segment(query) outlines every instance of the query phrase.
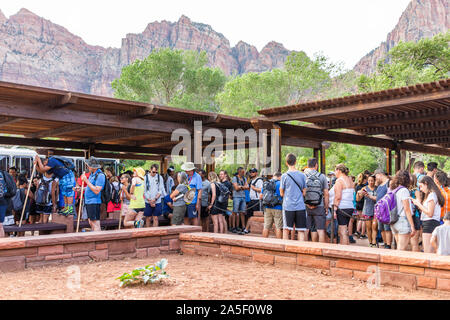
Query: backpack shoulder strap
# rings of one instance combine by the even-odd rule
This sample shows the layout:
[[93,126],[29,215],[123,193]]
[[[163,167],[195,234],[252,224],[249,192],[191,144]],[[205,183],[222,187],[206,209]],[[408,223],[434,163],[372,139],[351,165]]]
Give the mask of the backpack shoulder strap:
[[295,183],[302,192],[302,189],[296,180],[287,172],[287,174]]

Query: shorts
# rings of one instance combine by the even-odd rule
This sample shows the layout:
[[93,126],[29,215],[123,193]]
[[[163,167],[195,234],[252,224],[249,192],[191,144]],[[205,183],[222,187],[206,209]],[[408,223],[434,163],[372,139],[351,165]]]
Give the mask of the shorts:
[[283,216],[283,220],[284,228],[289,230],[293,230],[294,228],[294,223],[295,225],[295,230],[298,231],[305,231],[306,229],[306,210],[302,210],[292,211],[285,210]]
[[245,198],[233,198],[233,212],[236,213],[245,213],[246,211],[246,205]]
[[87,214],[89,220],[94,221],[100,220],[101,204],[87,204],[85,205]]
[[391,225],[382,223],[379,220],[378,223],[378,230],[382,231],[380,232],[387,231],[391,231]]
[[[337,221],[339,226],[347,226],[349,223],[351,218],[349,216],[351,216],[353,215],[354,211],[354,209],[350,209],[339,209],[337,213]],[[341,212],[347,213],[347,215],[346,215],[342,213]]]
[[41,214],[43,214],[48,215],[52,213],[52,205],[48,206],[36,205],[36,213]]
[[186,211],[186,205],[181,205],[183,206],[174,206],[173,208],[172,225],[180,225],[183,223]]
[[395,224],[391,225],[391,229],[393,233],[402,235],[411,233],[411,227],[406,217],[407,216],[400,216],[398,221]]
[[269,230],[272,226],[272,224],[275,224],[275,228],[280,231],[283,227],[283,219],[282,210],[275,209],[269,208],[265,208],[264,215],[264,228],[265,230]]
[[209,215],[208,207],[206,206],[201,206],[201,213],[200,217],[203,218],[207,218]]
[[260,201],[258,200],[251,200],[248,205],[246,212],[246,216],[248,217],[252,217],[254,213],[254,211],[261,211],[260,204],[259,206]]
[[0,223],[3,223],[5,219],[5,216],[8,205],[4,204],[6,205],[0,205]]
[[156,216],[154,217],[161,216],[162,214],[162,205],[161,203],[155,204],[155,208],[150,205],[151,204],[145,203],[144,216],[147,217]]
[[121,203],[116,204],[111,201],[110,201],[107,206],[107,211],[108,213],[118,211],[122,210],[121,209]]
[[[318,230],[325,230],[326,220],[325,208],[323,206],[319,206],[312,209],[308,208],[309,207],[306,208],[307,216],[307,229],[313,232],[315,232]],[[314,230],[313,228],[314,225]]]
[[227,205],[229,205],[225,202],[222,203],[216,202],[215,203],[211,210],[210,214],[213,215],[221,214],[225,216],[227,216]]
[[187,205],[185,217],[188,218],[192,219],[194,218],[198,218],[198,213],[196,211],[196,204],[191,204]]
[[145,210],[145,208],[129,208],[128,206],[129,210],[131,210],[135,212],[135,213],[144,212]]
[[434,230],[434,229],[440,225],[440,221],[439,221],[432,219],[430,220],[423,220],[422,223],[422,232],[424,233],[431,234]]
[[65,197],[73,197],[75,196],[75,192],[73,189],[76,185],[74,173],[71,170],[69,173],[62,177],[59,181],[59,186],[61,194]]

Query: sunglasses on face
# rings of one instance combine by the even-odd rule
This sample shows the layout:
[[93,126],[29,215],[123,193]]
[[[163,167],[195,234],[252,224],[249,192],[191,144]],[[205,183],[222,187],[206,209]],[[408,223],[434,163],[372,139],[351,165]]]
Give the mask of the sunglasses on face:
[[156,174],[158,172],[156,171],[151,171],[152,174]]

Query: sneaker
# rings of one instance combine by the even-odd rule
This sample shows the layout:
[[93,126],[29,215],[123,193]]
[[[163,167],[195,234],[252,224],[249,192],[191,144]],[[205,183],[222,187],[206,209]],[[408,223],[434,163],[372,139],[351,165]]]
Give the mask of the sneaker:
[[384,244],[384,248],[387,249],[391,249],[391,246],[386,244]]
[[349,242],[352,243],[356,243],[356,242],[353,237],[354,236],[349,236]]
[[244,234],[248,234],[251,232],[249,230],[245,229],[244,230],[242,233]]
[[242,232],[243,230],[241,228],[237,227],[236,230],[238,232]]
[[357,231],[352,235],[357,237],[360,238],[361,238],[361,234]]
[[232,228],[231,232],[234,233],[238,233],[237,228]]
[[360,235],[360,239],[367,239],[368,238],[367,235]]
[[75,213],[73,206],[70,206],[66,212],[66,216],[70,215],[74,215]]

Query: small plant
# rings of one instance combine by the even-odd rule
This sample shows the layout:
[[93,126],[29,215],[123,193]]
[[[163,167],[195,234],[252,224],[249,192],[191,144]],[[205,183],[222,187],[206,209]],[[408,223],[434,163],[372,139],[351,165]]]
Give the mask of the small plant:
[[158,282],[163,279],[170,276],[163,270],[167,267],[168,263],[167,259],[162,259],[154,265],[147,265],[147,266],[135,269],[130,273],[125,273],[121,276],[116,279],[121,281],[120,286],[121,287],[128,285],[142,282],[145,284]]

